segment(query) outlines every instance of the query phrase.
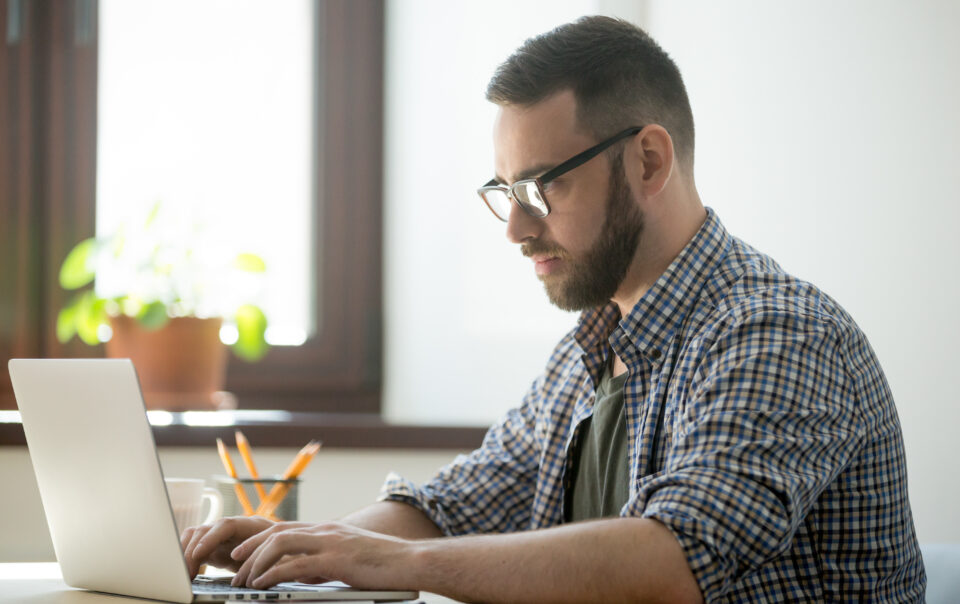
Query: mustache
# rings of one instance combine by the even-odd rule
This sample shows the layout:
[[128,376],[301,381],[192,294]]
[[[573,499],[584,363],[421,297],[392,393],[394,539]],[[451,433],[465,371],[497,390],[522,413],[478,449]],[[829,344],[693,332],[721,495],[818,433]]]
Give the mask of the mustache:
[[569,255],[564,248],[554,243],[538,240],[533,240],[521,244],[521,252],[523,256],[528,257],[535,255],[546,255],[561,258],[565,258]]

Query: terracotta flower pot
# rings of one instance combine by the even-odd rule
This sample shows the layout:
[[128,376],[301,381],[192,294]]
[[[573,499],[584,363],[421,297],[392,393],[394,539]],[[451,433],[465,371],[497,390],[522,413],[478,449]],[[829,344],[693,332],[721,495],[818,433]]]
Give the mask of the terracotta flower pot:
[[226,366],[226,348],[219,338],[221,319],[202,319],[190,317],[172,318],[164,327],[154,330],[144,329],[137,320],[126,316],[111,317],[112,338],[106,343],[107,356],[114,358],[130,358],[136,368],[147,408],[179,411],[191,409],[212,410],[235,406],[232,395],[223,391]]

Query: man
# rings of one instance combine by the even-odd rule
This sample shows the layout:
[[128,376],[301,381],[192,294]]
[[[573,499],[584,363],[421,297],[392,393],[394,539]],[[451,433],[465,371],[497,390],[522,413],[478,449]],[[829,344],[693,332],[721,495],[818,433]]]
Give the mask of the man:
[[521,404],[490,429],[480,449],[457,459],[422,486],[391,476],[378,503],[333,524],[273,523],[259,518],[231,519],[185,531],[182,542],[193,573],[205,561],[239,570],[234,582],[260,587],[285,580],[335,578],[360,586],[415,588],[470,601],[537,601],[923,601],[925,577],[909,507],[902,437],[890,390],[865,336],[838,304],[811,285],[785,274],[775,262],[726,232],[715,213],[702,207],[693,179],[694,129],[686,93],[676,65],[644,32],[625,22],[593,16],[527,41],[494,75],[487,96],[500,107],[494,130],[496,177],[479,191],[492,212],[507,223],[507,237],[531,258],[553,304],[582,311],[578,326],[562,340]]

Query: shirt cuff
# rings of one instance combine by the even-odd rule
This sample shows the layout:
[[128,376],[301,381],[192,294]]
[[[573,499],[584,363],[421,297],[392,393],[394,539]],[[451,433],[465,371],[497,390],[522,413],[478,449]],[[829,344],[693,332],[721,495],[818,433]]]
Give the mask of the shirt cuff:
[[387,476],[376,501],[394,501],[404,503],[412,506],[420,511],[425,515],[447,536],[451,536],[453,532],[451,528],[452,523],[430,487],[421,487],[414,483],[391,471]]
[[728,572],[716,551],[720,538],[711,522],[700,519],[678,511],[670,506],[651,503],[643,512],[642,517],[657,520],[672,532],[684,551],[689,566],[699,586],[706,603],[718,601],[732,586]]

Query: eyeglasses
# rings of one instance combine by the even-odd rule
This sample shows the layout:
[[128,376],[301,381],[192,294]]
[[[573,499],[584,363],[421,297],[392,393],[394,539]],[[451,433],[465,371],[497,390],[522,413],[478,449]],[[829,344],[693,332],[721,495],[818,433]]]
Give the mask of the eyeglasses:
[[529,215],[539,218],[545,218],[550,212],[543,186],[560,176],[584,164],[618,141],[637,134],[642,130],[644,126],[635,126],[622,131],[565,161],[539,177],[519,180],[508,187],[497,184],[496,179],[492,179],[477,191],[487,206],[497,218],[504,222],[508,221],[512,200]]

